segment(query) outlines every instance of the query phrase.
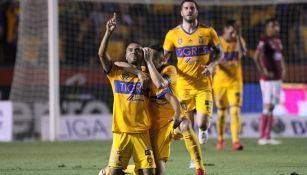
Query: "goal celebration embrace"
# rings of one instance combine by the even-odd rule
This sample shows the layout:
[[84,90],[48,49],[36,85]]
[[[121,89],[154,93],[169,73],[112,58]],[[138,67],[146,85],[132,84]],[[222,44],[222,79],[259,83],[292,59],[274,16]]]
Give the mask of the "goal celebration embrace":
[[307,175],[307,14],[307,0],[0,0],[0,175],[150,175]]

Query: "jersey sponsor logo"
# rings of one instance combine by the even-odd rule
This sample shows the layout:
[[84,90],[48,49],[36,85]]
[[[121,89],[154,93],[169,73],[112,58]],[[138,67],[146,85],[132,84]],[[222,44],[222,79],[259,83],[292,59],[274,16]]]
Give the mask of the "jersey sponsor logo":
[[132,102],[142,102],[145,100],[142,98],[138,98],[134,95],[136,94],[131,94],[131,96],[130,94],[126,100]]
[[128,82],[116,80],[114,81],[115,93],[124,94],[142,95],[144,95],[144,92],[142,88],[142,83],[140,82]]
[[185,64],[194,63],[198,63],[201,61],[197,59],[195,60],[193,60],[192,57],[185,57],[184,60],[185,58],[184,62]]
[[209,53],[209,47],[206,45],[199,45],[197,46],[192,46],[180,47],[176,48],[176,53],[177,57],[190,57],[206,55]]
[[224,60],[227,61],[231,61],[238,60],[239,59],[238,55],[239,55],[237,51],[232,51],[234,52],[225,52],[224,55]]

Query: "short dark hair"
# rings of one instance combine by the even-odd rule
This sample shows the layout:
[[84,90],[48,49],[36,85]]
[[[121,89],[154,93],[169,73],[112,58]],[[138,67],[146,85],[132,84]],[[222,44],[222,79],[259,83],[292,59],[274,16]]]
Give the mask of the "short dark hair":
[[159,44],[153,44],[148,47],[154,50],[158,51],[158,52],[163,54],[164,51],[162,46]]
[[180,11],[182,8],[184,3],[187,2],[191,2],[195,4],[197,11],[199,8],[199,7],[196,1],[194,0],[183,0],[180,5]]
[[272,23],[277,22],[279,21],[275,18],[270,18],[265,21],[265,26],[266,28],[268,24],[272,22]]
[[232,19],[227,19],[229,20],[226,20],[225,25],[225,27],[228,27],[226,28],[231,27],[235,27],[237,24],[236,20]]

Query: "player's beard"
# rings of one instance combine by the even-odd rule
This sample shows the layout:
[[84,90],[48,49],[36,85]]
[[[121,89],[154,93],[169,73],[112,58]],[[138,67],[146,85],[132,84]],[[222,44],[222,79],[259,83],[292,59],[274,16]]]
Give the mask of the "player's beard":
[[185,22],[186,21],[187,23],[191,23],[190,24],[195,22],[196,21],[196,17],[193,16],[189,18],[189,16],[183,18]]

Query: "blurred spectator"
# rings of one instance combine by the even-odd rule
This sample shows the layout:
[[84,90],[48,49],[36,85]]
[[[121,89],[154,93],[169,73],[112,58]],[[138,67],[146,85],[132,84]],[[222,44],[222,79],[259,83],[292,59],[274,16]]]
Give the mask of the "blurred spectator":
[[19,11],[19,3],[16,1],[14,1],[10,3],[7,10],[6,9],[7,25],[7,48],[8,58],[7,63],[11,65],[14,65],[16,57],[17,39],[18,33],[18,29]]
[[295,60],[302,63],[302,62],[307,63],[307,15],[304,10],[304,6],[303,8],[300,8],[300,13],[298,18],[295,22],[289,33],[289,50],[291,50],[293,51],[292,55],[293,55]]

